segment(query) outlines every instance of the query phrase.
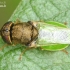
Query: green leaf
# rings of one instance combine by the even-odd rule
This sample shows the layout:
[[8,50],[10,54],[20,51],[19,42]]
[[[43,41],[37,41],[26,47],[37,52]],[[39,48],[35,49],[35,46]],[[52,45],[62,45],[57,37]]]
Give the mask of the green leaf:
[[[14,46],[9,46],[5,47],[1,52],[0,50],[0,70],[70,70],[70,46],[66,48],[66,49],[68,53],[67,55],[65,52],[60,51],[52,52],[43,50],[36,48],[29,50],[26,51],[24,55],[23,53],[22,60],[20,61],[18,60],[19,56],[21,53],[25,48],[21,45],[18,45]],[[17,19],[20,19],[22,21],[30,21],[28,20],[37,21],[43,21],[48,20],[55,21],[63,23],[66,22],[68,23],[68,28],[70,24],[70,0],[22,0],[19,4],[15,11],[14,12],[9,20],[14,21]],[[1,48],[4,44],[5,46],[5,44],[1,38],[0,41],[0,46]]]

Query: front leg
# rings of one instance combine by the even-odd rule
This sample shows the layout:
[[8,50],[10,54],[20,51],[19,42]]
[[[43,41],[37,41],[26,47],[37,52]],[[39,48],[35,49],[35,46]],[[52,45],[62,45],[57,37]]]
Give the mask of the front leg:
[[15,24],[21,23],[22,22],[18,19],[16,19]]

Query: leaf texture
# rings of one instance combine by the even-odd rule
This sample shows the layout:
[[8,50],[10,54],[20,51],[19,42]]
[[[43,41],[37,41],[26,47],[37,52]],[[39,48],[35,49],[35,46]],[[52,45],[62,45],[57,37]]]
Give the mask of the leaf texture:
[[[21,45],[17,44],[19,45],[13,46],[8,46],[4,48],[4,49],[0,51],[0,70],[70,70],[70,46],[67,48],[66,49],[68,53],[67,55],[65,52],[60,51],[52,52],[43,50],[36,48],[29,50],[26,51],[24,55],[23,53],[22,60],[20,61],[18,60],[19,56],[21,53],[25,48]],[[68,23],[68,28],[70,24],[70,0],[21,0],[21,1],[10,18],[9,20],[14,21],[17,19],[21,20],[22,21],[43,21],[48,20],[55,21],[63,23],[66,22]],[[0,47],[1,47],[5,44],[1,38],[0,41]]]

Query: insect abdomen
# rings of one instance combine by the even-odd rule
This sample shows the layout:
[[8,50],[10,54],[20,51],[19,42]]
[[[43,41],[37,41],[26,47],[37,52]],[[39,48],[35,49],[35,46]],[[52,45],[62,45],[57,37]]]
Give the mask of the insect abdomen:
[[37,44],[43,46],[41,45],[54,44],[70,44],[70,29],[62,27],[49,24],[45,23],[39,23],[39,27],[40,25],[39,30],[38,40]]

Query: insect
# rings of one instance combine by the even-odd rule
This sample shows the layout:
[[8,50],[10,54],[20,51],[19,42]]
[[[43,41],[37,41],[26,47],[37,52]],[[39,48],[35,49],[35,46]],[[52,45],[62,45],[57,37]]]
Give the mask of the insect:
[[66,27],[66,25],[58,23],[58,22],[51,21],[39,22],[30,21],[26,22],[20,22],[22,21],[15,22],[10,21],[6,22],[3,26],[0,31],[2,39],[8,44],[19,44],[17,43],[22,44],[28,47],[28,48],[32,48],[33,46],[33,48],[40,47],[44,50],[55,51],[65,49],[70,43],[70,39],[69,41],[70,34],[69,36],[70,32],[70,29]]

